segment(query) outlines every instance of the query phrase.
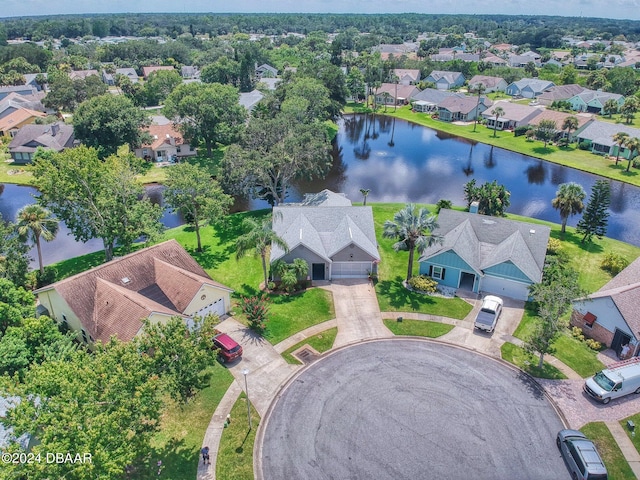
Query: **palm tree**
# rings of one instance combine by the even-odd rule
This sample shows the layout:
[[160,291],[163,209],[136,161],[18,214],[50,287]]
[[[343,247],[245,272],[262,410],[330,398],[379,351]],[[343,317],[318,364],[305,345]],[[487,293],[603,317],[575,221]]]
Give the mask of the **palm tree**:
[[624,147],[626,143],[629,138],[629,135],[625,132],[619,132],[615,134],[614,133],[613,138],[614,142],[616,143],[618,147],[617,152],[615,164],[617,165],[619,161],[620,152],[623,147]]
[[420,254],[427,248],[437,242],[442,242],[441,237],[435,236],[431,233],[437,226],[435,216],[430,214],[425,208],[419,208],[413,204],[407,204],[403,209],[395,213],[393,220],[386,220],[384,224],[383,233],[383,237],[388,238],[399,239],[393,246],[394,251],[409,251],[409,257],[406,281],[411,280],[413,267],[414,251],[417,249]]
[[635,156],[634,153],[640,152],[640,138],[634,137],[626,140],[625,144],[629,151],[628,164],[626,170],[629,173],[632,162]]
[[58,231],[59,225],[59,220],[51,215],[48,210],[37,204],[33,204],[23,207],[17,214],[17,230],[19,235],[24,239],[30,238],[35,244],[37,249],[40,275],[44,274],[44,267],[43,263],[40,239],[41,238],[48,242],[54,239]]
[[605,114],[609,116],[609,118],[612,118],[612,114],[617,113],[618,113],[619,107],[619,106],[618,102],[614,99],[609,99],[604,103],[603,108],[603,114]]
[[579,121],[578,123],[578,118],[574,116],[570,116],[565,118],[562,125],[562,130],[566,130],[567,132],[567,138],[570,144],[571,139],[570,136],[572,130],[576,130],[578,127]]
[[477,97],[476,112],[473,131],[476,132],[476,129],[478,121],[479,112],[478,110],[481,97],[481,96],[486,90],[485,86],[483,83],[479,83],[476,87]]
[[360,192],[363,196],[363,206],[366,206],[367,197],[370,192],[370,189],[361,188],[360,191]]
[[243,223],[243,227],[247,232],[236,239],[236,258],[240,258],[247,254],[252,248],[256,254],[261,256],[264,278],[264,288],[267,289],[268,281],[266,257],[269,252],[271,245],[276,245],[288,253],[289,249],[287,242],[274,231],[272,227],[272,217],[266,217],[260,222],[253,218],[249,217],[244,219]]
[[568,182],[560,185],[556,193],[556,197],[552,200],[552,204],[553,208],[559,211],[562,221],[561,233],[564,237],[567,221],[569,216],[581,213],[584,207],[583,201],[586,196],[586,194],[582,186],[574,182]]
[[503,108],[499,106],[498,106],[491,110],[491,114],[495,115],[494,130],[493,138],[497,136],[497,126],[498,120],[501,115],[504,115],[505,112]]
[[640,109],[640,100],[635,97],[631,96],[626,98],[620,110],[622,117],[626,119],[626,123],[630,124],[635,117],[635,113]]

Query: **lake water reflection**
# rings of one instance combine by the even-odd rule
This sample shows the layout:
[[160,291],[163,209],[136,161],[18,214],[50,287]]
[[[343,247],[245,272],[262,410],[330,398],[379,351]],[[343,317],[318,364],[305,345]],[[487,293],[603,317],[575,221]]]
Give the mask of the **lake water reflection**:
[[[559,223],[559,215],[550,205],[559,184],[572,181],[581,184],[589,195],[592,185],[601,177],[528,157],[520,154],[459,138],[408,122],[379,115],[347,115],[340,123],[340,128],[333,149],[333,166],[326,179],[298,182],[289,191],[288,201],[299,201],[306,192],[317,192],[325,188],[344,193],[353,201],[361,201],[360,188],[369,188],[368,202],[398,202],[435,203],[441,199],[448,199],[457,205],[464,205],[463,185],[474,177],[478,183],[496,180],[511,191],[511,205],[508,212]],[[608,236],[640,246],[640,188],[611,180],[612,190]],[[65,226],[52,243],[43,243],[43,256],[47,264],[67,258],[102,249],[102,243],[97,239],[82,245],[75,242]],[[6,185],[0,197],[0,212],[4,218],[14,220],[17,212],[22,206],[32,202],[37,191],[30,187]],[[266,208],[267,202],[255,200],[238,200],[233,211]],[[162,185],[149,185],[146,191],[154,202],[162,204]],[[181,225],[184,220],[170,212],[165,212],[162,221],[169,228]],[[571,217],[568,224],[574,227],[580,216]]]

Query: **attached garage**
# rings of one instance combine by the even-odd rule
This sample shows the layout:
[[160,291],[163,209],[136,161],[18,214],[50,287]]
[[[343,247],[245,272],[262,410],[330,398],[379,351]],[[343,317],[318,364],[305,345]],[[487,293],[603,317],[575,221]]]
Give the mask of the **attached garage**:
[[331,279],[344,278],[367,278],[373,267],[371,262],[334,262],[331,266]]
[[224,315],[228,310],[225,306],[224,298],[220,298],[211,303],[206,306],[195,312],[194,316],[204,317],[208,314],[214,314],[220,316]]
[[481,281],[480,286],[480,291],[484,292],[526,301],[529,297],[529,284],[503,278],[489,276],[485,276]]

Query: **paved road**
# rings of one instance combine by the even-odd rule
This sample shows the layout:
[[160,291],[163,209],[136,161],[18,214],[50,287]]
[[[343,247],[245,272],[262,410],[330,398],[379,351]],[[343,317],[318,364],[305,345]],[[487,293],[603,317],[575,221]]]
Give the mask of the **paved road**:
[[554,438],[563,425],[547,398],[527,377],[497,361],[459,348],[425,340],[391,339],[364,343],[342,349],[311,365],[291,380],[272,407],[261,429],[262,439],[257,440],[256,464],[257,479],[271,480],[362,479],[436,478],[442,480],[467,478],[501,480],[538,480],[564,478],[566,469],[556,448]]

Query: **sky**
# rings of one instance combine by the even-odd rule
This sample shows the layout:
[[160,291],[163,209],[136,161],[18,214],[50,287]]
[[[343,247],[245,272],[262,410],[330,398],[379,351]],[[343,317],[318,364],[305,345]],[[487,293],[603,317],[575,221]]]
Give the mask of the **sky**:
[[444,0],[239,0],[234,2],[215,0],[0,0],[0,17],[62,14],[164,12],[197,13],[201,12],[224,13],[403,13],[407,12],[441,14],[468,14],[553,15],[635,19],[640,20],[640,0]]

